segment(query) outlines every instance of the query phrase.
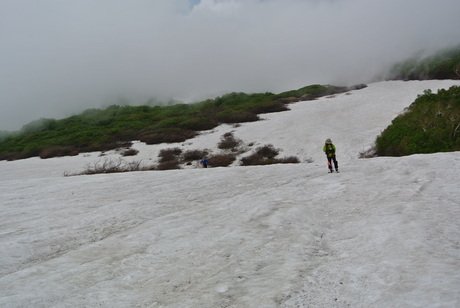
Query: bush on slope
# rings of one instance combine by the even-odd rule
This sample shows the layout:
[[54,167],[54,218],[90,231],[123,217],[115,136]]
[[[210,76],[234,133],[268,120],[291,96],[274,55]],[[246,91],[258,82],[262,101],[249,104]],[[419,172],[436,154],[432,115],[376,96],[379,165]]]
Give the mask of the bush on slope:
[[409,106],[405,112],[394,119],[391,125],[386,128],[376,140],[376,154],[382,156],[401,156],[422,153],[429,153],[455,151],[460,151],[460,86],[453,86],[447,90],[441,88],[436,95],[430,90],[425,90],[423,95],[419,95],[415,101]]
[[393,80],[418,80],[441,79],[460,79],[460,45],[458,46],[442,50],[428,57],[415,56],[407,60],[395,64],[390,70],[386,79]]

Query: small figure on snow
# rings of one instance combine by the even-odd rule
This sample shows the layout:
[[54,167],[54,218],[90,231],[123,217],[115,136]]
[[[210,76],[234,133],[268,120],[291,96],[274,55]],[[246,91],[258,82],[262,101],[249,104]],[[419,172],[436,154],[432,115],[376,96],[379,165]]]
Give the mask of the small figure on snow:
[[334,163],[335,171],[338,172],[338,163],[336,159],[336,153],[335,155],[336,149],[336,148],[334,144],[332,143],[331,139],[328,138],[325,142],[325,144],[323,148],[323,150],[327,156],[329,172],[330,171],[332,174],[333,170],[332,163]]
[[200,162],[200,163],[203,168],[207,168],[208,164],[208,161],[206,157],[203,157],[201,161]]

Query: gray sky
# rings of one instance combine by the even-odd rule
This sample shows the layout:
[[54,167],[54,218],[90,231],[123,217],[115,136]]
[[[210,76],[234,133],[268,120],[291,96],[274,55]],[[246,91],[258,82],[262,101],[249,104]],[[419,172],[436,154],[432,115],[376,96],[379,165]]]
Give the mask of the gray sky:
[[315,83],[344,85],[365,82],[381,69],[394,61],[401,60],[419,50],[430,51],[460,43],[460,1],[456,0],[188,0],[0,0],[0,130],[16,130],[31,121],[41,118],[62,118],[92,107],[103,107],[127,99],[134,104],[142,104],[152,97],[195,101],[233,91],[252,92],[280,92]]

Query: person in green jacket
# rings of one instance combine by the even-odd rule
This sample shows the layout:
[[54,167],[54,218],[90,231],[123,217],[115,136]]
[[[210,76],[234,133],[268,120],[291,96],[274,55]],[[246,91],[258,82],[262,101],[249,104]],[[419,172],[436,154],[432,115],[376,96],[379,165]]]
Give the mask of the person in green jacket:
[[336,149],[336,148],[332,142],[331,139],[328,138],[325,142],[325,144],[323,148],[323,150],[327,156],[329,172],[330,171],[332,174],[333,170],[332,163],[334,164],[335,170],[336,172],[340,172],[338,170],[338,163],[336,159],[336,153],[335,155]]

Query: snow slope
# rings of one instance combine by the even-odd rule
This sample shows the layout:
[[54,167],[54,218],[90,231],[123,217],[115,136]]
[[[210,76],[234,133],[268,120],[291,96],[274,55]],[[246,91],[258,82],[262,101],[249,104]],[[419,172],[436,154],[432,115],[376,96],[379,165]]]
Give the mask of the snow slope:
[[[425,89],[447,88],[459,81],[435,81],[371,83],[367,88],[314,101],[292,104],[291,111],[264,115],[265,120],[235,127],[223,125],[183,144],[148,146],[139,142],[134,144],[141,152],[134,159],[154,163],[161,148],[179,146],[185,149],[207,148],[217,152],[216,145],[223,134],[230,131],[247,144],[254,142],[254,147],[270,143],[282,150],[281,156],[295,155],[301,159],[301,164],[200,169],[192,166],[185,170],[140,172],[63,177],[63,173],[82,171],[87,164],[101,159],[98,153],[44,160],[35,158],[11,162],[0,161],[0,307],[460,307],[460,205],[459,186],[460,153],[443,153],[396,158],[357,159],[360,152],[370,147],[378,134]],[[325,138],[332,138],[337,147],[341,174],[328,174],[322,149]],[[116,153],[110,153],[105,157],[118,157]]]

